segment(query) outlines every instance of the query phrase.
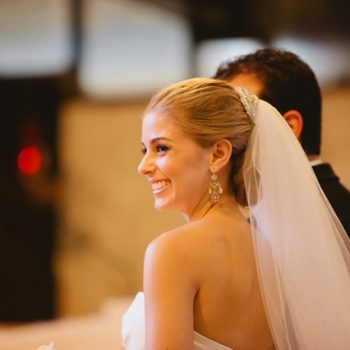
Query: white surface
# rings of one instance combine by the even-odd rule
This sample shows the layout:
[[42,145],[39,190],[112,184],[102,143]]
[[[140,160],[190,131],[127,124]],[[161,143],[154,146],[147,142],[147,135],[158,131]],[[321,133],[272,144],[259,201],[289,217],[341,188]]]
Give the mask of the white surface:
[[69,0],[10,0],[1,2],[0,11],[0,75],[10,77],[22,77],[61,73],[70,65],[72,58],[71,42],[70,35]]
[[132,298],[126,297],[125,298],[113,299],[106,302],[98,313],[86,316],[65,318],[52,321],[36,323],[20,326],[12,326],[10,329],[0,325],[0,350],[36,350],[40,345],[49,344],[52,340],[55,350],[118,350],[121,343],[121,318],[132,300]]
[[330,39],[311,39],[299,37],[287,36],[282,36],[274,38],[273,45],[276,47],[285,49],[291,51],[296,54],[310,66],[314,71],[321,86],[327,86],[335,84],[340,81],[350,77],[350,43],[344,40]]
[[190,37],[190,32],[187,22],[181,17],[156,6],[145,3],[125,1],[87,0],[85,9],[84,26],[84,35],[82,60],[79,72],[79,81],[84,92],[91,96],[99,98],[108,98],[113,97],[124,98],[149,95],[164,86],[187,77],[189,73]]
[[212,76],[215,74],[218,67],[221,63],[229,59],[234,59],[239,56],[251,53],[259,49],[263,48],[263,44],[257,40],[250,38],[229,38],[225,39],[218,39],[206,40],[200,43],[196,51],[196,70],[198,76]]

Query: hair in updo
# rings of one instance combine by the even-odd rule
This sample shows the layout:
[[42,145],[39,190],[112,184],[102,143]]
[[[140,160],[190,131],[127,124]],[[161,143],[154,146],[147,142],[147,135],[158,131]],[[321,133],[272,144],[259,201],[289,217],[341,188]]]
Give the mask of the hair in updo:
[[160,112],[174,119],[176,123],[180,126],[184,133],[193,138],[197,143],[203,147],[209,147],[219,140],[226,139],[230,141],[233,147],[233,151],[230,162],[231,163],[230,176],[230,189],[239,204],[246,207],[247,203],[242,170],[245,152],[254,124],[244,109],[240,101],[239,94],[227,83],[223,81],[207,78],[193,78],[172,85],[162,90],[153,96],[146,109],[146,113],[151,112]]

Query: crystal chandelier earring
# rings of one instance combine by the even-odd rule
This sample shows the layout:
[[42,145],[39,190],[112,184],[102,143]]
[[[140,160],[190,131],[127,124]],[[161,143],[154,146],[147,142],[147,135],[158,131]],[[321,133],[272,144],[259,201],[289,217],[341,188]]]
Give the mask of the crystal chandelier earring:
[[208,192],[212,203],[215,204],[219,202],[223,193],[223,189],[219,181],[218,182],[218,178],[217,174],[213,173],[212,172],[211,179],[209,186],[209,190]]

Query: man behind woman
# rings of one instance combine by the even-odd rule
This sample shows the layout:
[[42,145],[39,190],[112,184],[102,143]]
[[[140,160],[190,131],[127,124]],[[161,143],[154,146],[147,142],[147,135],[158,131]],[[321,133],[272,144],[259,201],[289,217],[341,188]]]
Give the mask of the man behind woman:
[[296,55],[288,51],[272,48],[266,48],[233,60],[223,62],[217,70],[214,78],[226,81],[233,86],[242,86],[277,108],[289,125],[302,146],[309,159],[321,187],[350,237],[350,193],[339,181],[330,164],[322,162],[320,158],[322,113],[321,102],[321,91],[315,75],[311,68]]

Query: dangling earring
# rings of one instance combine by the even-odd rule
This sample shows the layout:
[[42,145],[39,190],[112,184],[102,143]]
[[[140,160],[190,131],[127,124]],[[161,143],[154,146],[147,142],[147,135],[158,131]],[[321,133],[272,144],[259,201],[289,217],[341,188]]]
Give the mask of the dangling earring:
[[221,198],[222,192],[223,194],[223,189],[219,181],[218,182],[218,178],[217,174],[213,173],[212,172],[211,179],[209,186],[209,190],[208,192],[212,203],[214,204],[218,203]]

